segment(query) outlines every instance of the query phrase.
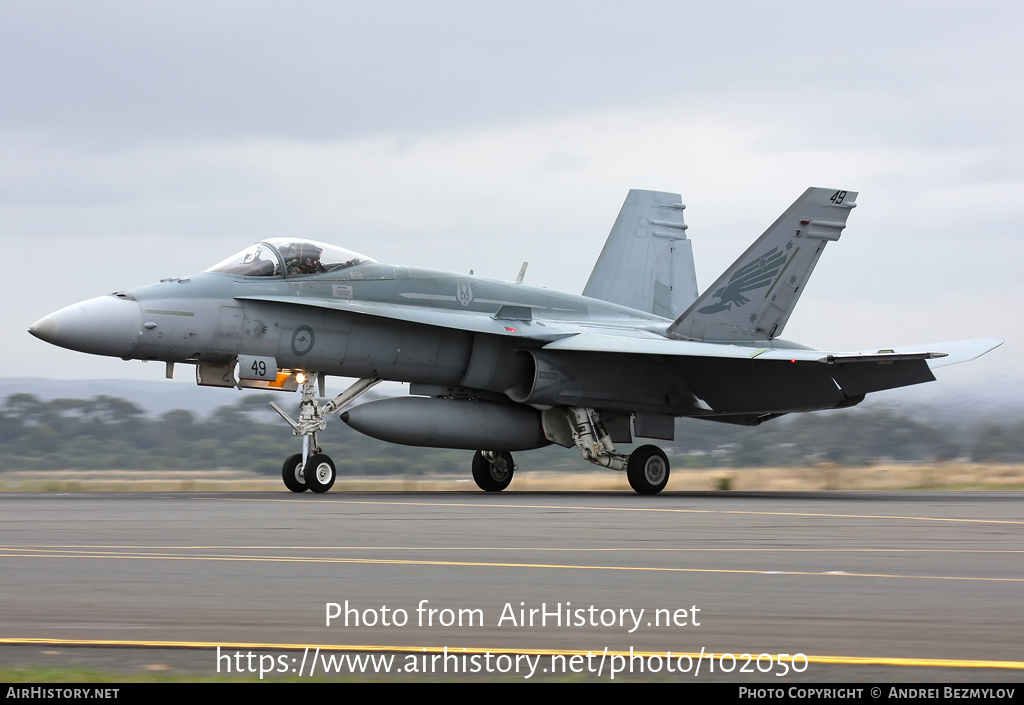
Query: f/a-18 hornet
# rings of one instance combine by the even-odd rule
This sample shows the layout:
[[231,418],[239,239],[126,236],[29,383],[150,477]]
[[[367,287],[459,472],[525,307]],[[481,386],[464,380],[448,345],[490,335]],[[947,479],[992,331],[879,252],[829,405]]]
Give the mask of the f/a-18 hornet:
[[[658,494],[669,480],[669,461],[659,446],[643,444],[626,456],[615,447],[636,437],[673,440],[676,416],[754,426],[787,413],[854,406],[872,392],[935,380],[931,369],[973,359],[1002,343],[984,339],[847,353],[820,351],[779,338],[826,243],[838,240],[858,196],[854,191],[809,188],[699,297],[680,196],[661,192],[630,190],[582,295],[554,291],[517,282],[384,263],[339,247],[292,237],[264,240],[198,274],[95,298],[59,310],[32,325],[29,332],[46,342],[85,353],[165,362],[170,377],[175,363],[194,364],[198,385],[301,391],[298,419],[272,405],[302,440],[302,450],[283,462],[283,480],[289,491],[327,492],[335,481],[336,467],[317,439],[333,412],[354,429],[378,439],[408,445],[476,450],[471,473],[482,491],[503,491],[517,468],[510,453],[554,444],[578,449],[589,462],[626,473],[636,493]],[[380,380],[408,382],[411,395],[350,404]],[[328,374],[357,379],[343,393],[321,404]]]

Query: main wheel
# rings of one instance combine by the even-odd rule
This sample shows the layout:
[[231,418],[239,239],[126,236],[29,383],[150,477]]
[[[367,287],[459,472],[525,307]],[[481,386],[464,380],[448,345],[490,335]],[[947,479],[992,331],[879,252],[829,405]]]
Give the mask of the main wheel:
[[662,491],[668,482],[670,471],[668,459],[664,452],[656,446],[649,445],[639,447],[629,456],[627,468],[627,475],[630,486],[639,494],[656,494]]
[[298,493],[305,492],[308,488],[304,477],[302,459],[302,454],[300,453],[288,457],[284,463],[282,469],[282,476],[284,484],[290,491]]
[[477,451],[473,458],[472,467],[473,477],[479,488],[487,492],[498,492],[507,488],[513,478],[514,466],[512,455],[507,452],[496,453],[497,457],[493,463],[484,456],[482,451]]
[[315,493],[324,493],[331,489],[335,481],[336,475],[335,465],[329,456],[322,454],[314,454],[308,458],[305,468],[304,475],[307,486]]

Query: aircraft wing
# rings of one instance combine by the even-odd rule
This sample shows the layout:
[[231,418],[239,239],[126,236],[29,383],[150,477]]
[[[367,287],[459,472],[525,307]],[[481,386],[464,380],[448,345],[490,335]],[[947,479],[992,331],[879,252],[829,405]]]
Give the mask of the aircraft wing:
[[592,352],[634,355],[812,362],[827,364],[888,363],[924,359],[932,369],[972,360],[1002,344],[999,339],[975,339],[856,352],[830,352],[802,348],[760,347],[687,340],[674,340],[635,327],[589,322],[564,322],[545,320],[542,326],[533,321],[499,317],[501,312],[491,315],[475,312],[404,306],[378,302],[341,299],[317,299],[280,296],[253,295],[235,297],[241,299],[329,309],[472,332],[545,341],[544,350],[553,351]]
[[[577,335],[550,342],[533,356],[559,351],[613,355],[605,364],[625,370],[635,388],[652,381],[643,371],[653,366],[665,372],[645,389],[652,395],[668,393],[681,382],[697,401],[700,415],[728,422],[752,425],[786,412],[840,407],[858,403],[868,393],[927,382],[935,380],[932,368],[970,360],[999,345],[1000,340],[984,339],[848,353],[829,352],[802,348],[723,344],[638,336],[623,337],[606,331]],[[626,355],[617,366],[614,358]],[[586,358],[581,356],[578,364],[585,365]],[[552,361],[547,367],[557,369]]]
[[912,350],[929,350],[942,351],[943,355],[934,355],[928,362],[930,368],[934,369],[973,360],[1001,345],[1003,341],[999,339],[984,338],[976,339],[931,343],[922,345],[897,347],[876,353],[867,352],[854,354],[836,355],[835,361],[840,362],[857,357],[867,357],[882,354],[888,358],[892,358],[907,354]]
[[911,360],[927,360],[929,367],[935,368],[972,360],[1002,344],[999,339],[977,339],[892,348],[882,350],[846,353],[821,351],[799,348],[772,348],[668,339],[652,334],[647,337],[625,337],[606,333],[596,334],[585,333],[556,340],[544,346],[545,350],[557,350],[698,357],[813,362],[828,364],[881,363]]

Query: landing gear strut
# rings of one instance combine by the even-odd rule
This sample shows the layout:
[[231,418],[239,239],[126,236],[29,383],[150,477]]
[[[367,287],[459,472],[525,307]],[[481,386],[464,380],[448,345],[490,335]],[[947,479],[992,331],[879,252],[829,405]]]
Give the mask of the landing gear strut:
[[282,469],[282,478],[286,487],[292,492],[301,493],[308,489],[316,493],[325,493],[333,486],[336,476],[336,467],[332,459],[322,451],[317,439],[317,432],[325,430],[327,416],[340,410],[378,383],[380,379],[362,378],[322,406],[316,403],[317,373],[298,373],[297,378],[302,385],[299,419],[294,420],[275,403],[271,402],[271,406],[291,427],[294,435],[301,436],[303,441],[302,453],[290,456],[285,462]]

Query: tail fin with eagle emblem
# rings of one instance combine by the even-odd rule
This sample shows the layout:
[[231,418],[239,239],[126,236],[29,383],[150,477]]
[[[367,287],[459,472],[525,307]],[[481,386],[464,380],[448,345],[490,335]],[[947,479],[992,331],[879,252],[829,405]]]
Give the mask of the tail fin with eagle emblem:
[[855,207],[857,192],[822,188],[809,188],[678,319],[667,330],[673,338],[715,342],[745,342],[770,340],[781,334],[826,243],[839,238],[851,209]]

